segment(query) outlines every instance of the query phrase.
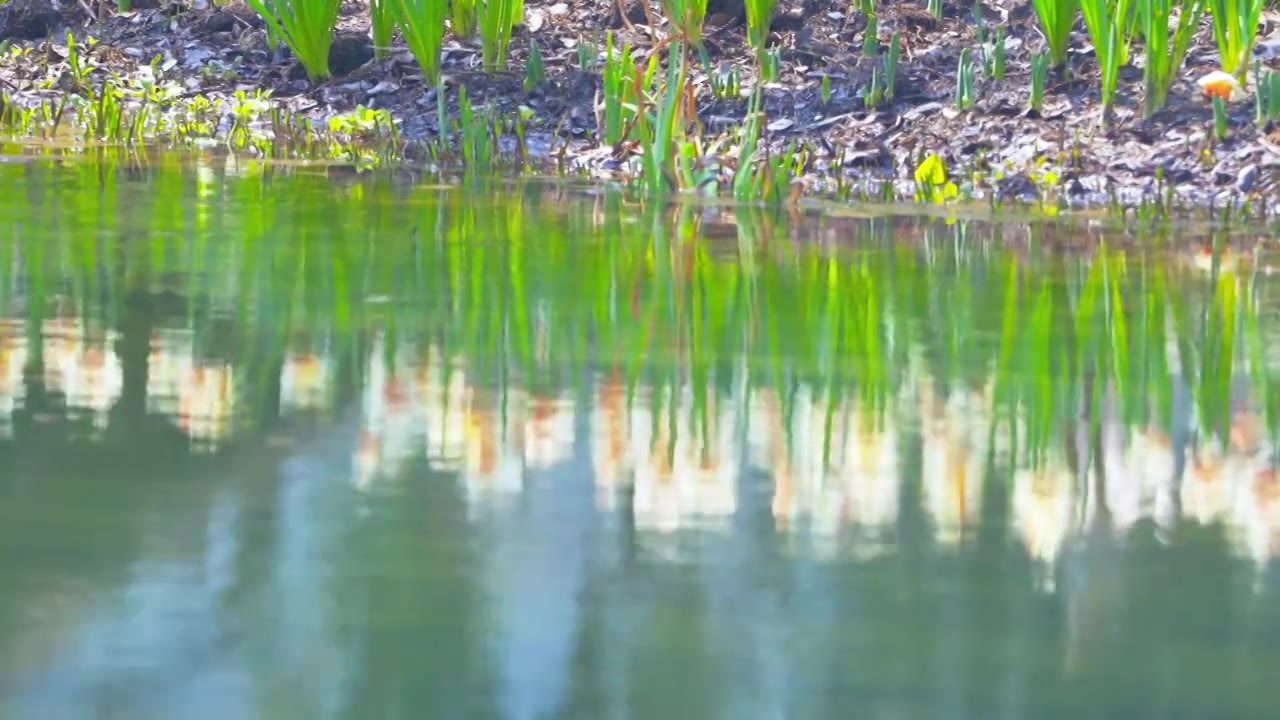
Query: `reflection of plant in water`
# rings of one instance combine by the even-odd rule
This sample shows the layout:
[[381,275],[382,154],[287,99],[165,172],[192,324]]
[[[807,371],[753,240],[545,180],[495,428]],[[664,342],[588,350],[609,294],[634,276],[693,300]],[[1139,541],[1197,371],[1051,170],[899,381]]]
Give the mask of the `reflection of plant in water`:
[[[1137,528],[1149,516],[1166,528],[1175,513],[1236,524],[1258,546],[1270,511],[1267,466],[1278,401],[1264,397],[1254,420],[1226,401],[1243,358],[1255,388],[1271,388],[1263,281],[1250,276],[1248,262],[1209,264],[1207,282],[1154,256],[1101,249],[1085,257],[1001,248],[986,225],[828,219],[809,225],[777,211],[633,204],[628,194],[607,192],[580,202],[555,186],[474,184],[464,190],[411,187],[378,174],[353,180],[345,172],[201,158],[195,170],[165,156],[141,169],[112,155],[110,170],[79,163],[58,170],[56,189],[0,202],[15,220],[55,238],[21,256],[0,245],[0,258],[32,280],[21,291],[35,297],[105,298],[106,327],[120,325],[121,299],[140,289],[183,298],[182,308],[152,331],[147,404],[152,413],[204,417],[187,431],[239,442],[230,429],[265,424],[255,413],[327,408],[367,393],[356,475],[362,483],[425,466],[455,473],[474,503],[523,492],[524,473],[554,468],[573,453],[576,378],[598,378],[582,409],[593,414],[591,451],[601,507],[611,507],[635,474],[637,522],[654,532],[725,521],[737,511],[737,460],[746,446],[772,481],[773,520],[781,530],[863,550],[897,525],[901,498],[918,496],[941,544],[963,541],[982,513],[1001,511],[989,490],[1009,482],[1018,526],[1032,554],[1051,563],[1063,535],[1107,509],[1116,532]],[[1181,374],[1193,390],[1201,439],[1181,479],[1172,390]],[[922,442],[920,473],[897,457]],[[1062,476],[1099,492],[1063,496]],[[51,330],[46,359],[68,352]],[[1206,490],[1214,476],[1232,481],[1220,497]],[[323,337],[323,353],[295,341]],[[21,292],[0,276],[7,299]],[[818,242],[784,241],[812,231]]]

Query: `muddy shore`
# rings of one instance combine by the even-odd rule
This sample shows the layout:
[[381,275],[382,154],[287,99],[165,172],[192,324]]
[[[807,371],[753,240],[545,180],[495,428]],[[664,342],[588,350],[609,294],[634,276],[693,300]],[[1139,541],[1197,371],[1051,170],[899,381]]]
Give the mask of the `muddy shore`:
[[[862,54],[865,20],[844,0],[781,0],[771,39],[780,49],[781,74],[766,86],[766,146],[775,154],[796,143],[809,147],[812,161],[803,182],[808,191],[856,196],[886,182],[909,187],[914,164],[926,154],[939,154],[963,188],[977,196],[1081,206],[1131,205],[1173,195],[1182,203],[1209,205],[1280,200],[1280,129],[1256,125],[1253,99],[1230,104],[1227,140],[1214,140],[1212,109],[1194,80],[1218,67],[1216,48],[1206,19],[1163,111],[1150,120],[1141,118],[1141,48],[1121,72],[1121,88],[1113,116],[1102,126],[1094,59],[1081,23],[1076,26],[1068,81],[1049,84],[1041,113],[1029,111],[1030,56],[1044,46],[1030,3],[1006,1],[981,5],[946,1],[939,19],[915,4],[882,5],[878,37],[901,33],[902,54],[893,104],[868,111],[861,94],[879,60]],[[362,107],[387,110],[398,122],[399,139],[412,143],[437,137],[436,90],[426,87],[408,51],[398,43],[379,59],[368,38],[368,12],[362,1],[345,4],[332,57],[333,80],[312,85],[288,53],[269,49],[262,21],[238,0],[225,5],[139,3],[127,13],[85,3],[49,4],[47,0],[12,0],[0,10],[0,88],[8,102],[25,109],[72,94],[92,97],[93,87],[112,77],[170,87],[169,98],[204,98],[222,109],[210,124],[226,129],[237,94],[269,89],[274,104],[324,122]],[[602,53],[607,30],[642,53],[658,44],[664,28],[647,26],[649,15],[629,0],[624,17],[613,0],[526,1],[525,23],[514,32],[508,73],[481,72],[479,45],[446,36],[444,70],[448,111],[456,112],[456,86],[463,85],[474,100],[510,114],[525,112],[529,152],[606,177],[624,177],[628,149],[601,146],[595,138],[600,72],[582,69],[579,43]],[[735,72],[743,88],[751,86],[755,72],[739,3],[711,0],[705,47],[720,78]],[[1003,81],[978,76],[975,106],[961,112],[954,107],[955,69],[962,49],[975,46],[980,14],[987,33],[1004,26],[1007,65]],[[701,65],[693,70],[699,120],[708,136],[734,127],[747,113],[746,97],[716,97],[711,79]],[[1266,12],[1255,57],[1267,64],[1280,57],[1280,16]],[[523,65],[534,38],[542,49],[547,79],[525,89]],[[73,65],[66,49],[66,31],[86,43]]]

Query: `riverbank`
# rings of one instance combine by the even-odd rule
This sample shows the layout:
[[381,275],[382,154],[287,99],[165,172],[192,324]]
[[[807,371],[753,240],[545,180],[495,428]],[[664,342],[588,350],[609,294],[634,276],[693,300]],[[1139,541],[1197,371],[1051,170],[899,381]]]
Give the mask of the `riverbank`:
[[[1218,66],[1211,28],[1206,24],[1196,35],[1165,109],[1144,121],[1133,65],[1121,69],[1122,91],[1105,126],[1098,100],[1097,69],[1082,23],[1077,23],[1067,81],[1048,83],[1040,111],[1029,110],[1032,54],[1044,44],[1029,3],[943,3],[940,18],[912,5],[878,9],[880,44],[898,33],[901,49],[893,101],[868,109],[863,93],[883,66],[882,57],[863,53],[866,18],[842,0],[782,1],[770,33],[779,61],[776,80],[765,83],[762,150],[776,157],[802,147],[807,160],[795,190],[847,198],[886,196],[885,185],[910,195],[921,159],[934,154],[944,161],[959,195],[1077,207],[1175,203],[1208,207],[1270,200],[1280,194],[1280,130],[1256,123],[1253,99],[1227,104],[1226,139],[1215,138],[1213,108],[1194,81]],[[344,5],[331,58],[332,79],[314,85],[287,52],[271,50],[262,21],[244,4],[143,7],[92,19],[82,6],[63,12],[38,0],[11,0],[0,19],[0,39],[11,43],[0,59],[0,79],[11,134],[76,134],[68,110],[80,120],[80,135],[136,140],[146,135],[216,143],[240,132],[247,148],[261,147],[252,137],[291,134],[294,147],[319,146],[321,152],[440,163],[437,89],[427,87],[410,53],[398,43],[376,58],[364,5]],[[624,142],[606,146],[597,139],[605,32],[636,49],[638,59],[661,45],[666,31],[634,4],[623,18],[611,0],[572,3],[527,0],[524,23],[514,31],[507,72],[482,72],[479,45],[447,37],[443,57],[446,115],[457,119],[460,86],[473,103],[513,122],[499,147],[550,169],[625,180],[640,149]],[[706,166],[718,161],[712,139],[741,125],[749,110],[746,88],[754,86],[756,64],[746,40],[740,6],[712,1],[704,41],[710,65],[693,63],[690,71]],[[977,70],[971,108],[959,109],[954,100],[959,57],[1001,28],[1005,42],[1003,80]],[[1276,17],[1266,13],[1255,57],[1269,63]],[[539,48],[546,77],[528,84],[524,70],[534,40]],[[103,107],[103,86],[118,86],[116,116]],[[297,130],[301,118],[315,120],[316,133]],[[72,50],[64,40],[69,29],[77,40]],[[1130,62],[1144,61],[1136,48]]]

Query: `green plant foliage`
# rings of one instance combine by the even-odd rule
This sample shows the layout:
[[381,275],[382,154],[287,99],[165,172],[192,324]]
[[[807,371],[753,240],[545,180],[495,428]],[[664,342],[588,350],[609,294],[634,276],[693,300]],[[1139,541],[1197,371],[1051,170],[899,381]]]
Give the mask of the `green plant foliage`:
[[450,8],[450,26],[455,36],[463,40],[471,39],[475,36],[478,23],[476,5],[477,0],[449,0]]
[[375,55],[379,59],[385,59],[391,44],[396,25],[396,15],[394,7],[394,0],[370,0],[370,10],[371,32]]
[[1131,11],[1130,0],[1080,0],[1080,8],[1092,41],[1100,72],[1100,95],[1104,120],[1114,101],[1121,64],[1127,59],[1129,39],[1126,35],[1127,23]]
[[[1204,9],[1204,0],[1138,0],[1137,11],[1140,26],[1146,43],[1147,59],[1144,69],[1145,96],[1144,101],[1144,115],[1149,118],[1164,107],[1169,89],[1177,76]],[[1176,9],[1176,24],[1172,21]]]
[[1038,53],[1031,56],[1031,84],[1029,104],[1030,108],[1037,113],[1041,113],[1043,109],[1043,102],[1049,67],[1051,61],[1048,53]]
[[434,86],[439,80],[441,53],[444,32],[446,4],[437,0],[390,0],[394,6],[397,22],[405,41],[418,64],[429,87]]
[[1051,67],[1065,73],[1071,28],[1074,23],[1077,12],[1079,0],[1031,0],[1048,46],[1048,56]]
[[545,79],[545,68],[541,50],[541,46],[535,38],[530,43],[530,50],[528,59],[526,63],[526,69],[524,86],[526,90],[531,90],[539,84]]
[[513,27],[522,19],[523,3],[518,0],[476,0],[479,19],[479,25],[482,42],[482,55],[485,68],[491,70],[505,69],[508,59],[508,51]]
[[[707,9],[708,0],[660,0],[663,10],[672,26],[682,41],[688,46],[700,47],[702,43],[702,31]],[[751,2],[760,0],[747,0]]]
[[1208,12],[1212,15],[1214,35],[1219,51],[1222,70],[1234,76],[1243,83],[1249,68],[1262,11],[1267,4],[1266,0],[1207,0]]
[[330,77],[328,61],[333,34],[342,0],[270,0],[269,4],[263,0],[247,0],[249,4],[263,19],[271,30],[299,59],[312,82],[318,82]]
[[745,0],[745,5],[748,41],[755,51],[759,63],[763,65],[767,49],[766,44],[770,25],[777,0]]

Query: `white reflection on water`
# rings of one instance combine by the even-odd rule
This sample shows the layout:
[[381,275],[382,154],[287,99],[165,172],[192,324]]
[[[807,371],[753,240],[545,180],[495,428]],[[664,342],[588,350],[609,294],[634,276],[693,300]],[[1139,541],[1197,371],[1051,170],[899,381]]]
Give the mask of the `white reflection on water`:
[[280,413],[285,416],[311,411],[327,411],[332,405],[333,379],[332,362],[327,352],[291,351],[286,354],[281,372],[280,389]]
[[[666,390],[640,386],[629,402],[621,379],[607,374],[595,379],[587,414],[594,504],[602,512],[626,511],[642,535],[655,539],[688,531],[727,530],[740,511],[743,470],[765,473],[770,481],[769,505],[777,531],[802,542],[814,557],[872,556],[892,549],[900,519],[904,482],[901,434],[917,422],[920,444],[920,502],[939,547],[957,547],[979,527],[987,482],[1011,474],[1008,525],[1038,567],[1036,586],[1051,592],[1063,545],[1092,525],[1102,502],[1108,517],[1108,531],[1122,537],[1148,520],[1167,534],[1179,520],[1226,524],[1240,551],[1263,563],[1273,555],[1275,502],[1268,444],[1240,417],[1226,452],[1206,442],[1189,451],[1186,471],[1179,477],[1180,460],[1169,434],[1152,426],[1130,426],[1107,412],[1102,419],[1099,458],[1107,482],[1098,482],[1098,468],[1091,462],[1077,478],[1061,448],[1051,445],[1041,463],[1007,466],[1009,426],[993,423],[991,388],[955,388],[935,397],[936,380],[922,374],[920,389],[873,409],[855,395],[830,403],[804,384],[792,395],[788,411],[769,387],[755,389],[746,408],[750,423],[744,429],[743,394],[709,388],[704,410],[689,384],[680,385],[673,410]],[[427,447],[425,460],[434,470],[456,472],[470,510],[507,508],[524,493],[531,473],[559,468],[573,457],[576,415],[570,392],[531,394],[515,386],[497,388],[471,383],[460,357],[447,360],[434,345],[419,353],[397,352],[388,366],[384,346],[375,342],[364,392],[362,430],[355,457],[357,486],[401,474],[419,447]],[[918,420],[898,407],[903,402],[918,402]],[[1020,424],[1015,437],[1026,438],[1027,429]],[[1097,485],[1102,495],[1080,490]]]
[[989,388],[980,393],[966,389],[955,389],[944,398],[935,397],[933,390],[936,380],[926,376],[921,383],[922,481],[923,502],[933,525],[936,541],[945,546],[956,546],[977,526],[980,516],[991,419],[991,392]]
[[88,411],[97,430],[105,429],[110,410],[123,390],[123,370],[115,350],[118,334],[114,331],[101,332],[89,330],[77,319],[56,318],[45,321],[42,328],[44,343],[45,387],[51,391],[63,394],[69,407]]
[[28,359],[27,344],[23,327],[19,321],[0,320],[0,437],[11,437],[13,415],[16,410],[22,407],[26,391],[23,375]]
[[161,329],[153,333],[148,361],[147,406],[149,412],[167,416],[192,442],[194,447],[211,450],[219,447],[232,437],[234,428],[237,375],[231,361],[206,359],[195,356],[194,333],[184,329]]
[[692,526],[725,528],[736,510],[740,464],[738,397],[709,394],[700,409],[696,407],[695,390],[684,384],[675,393],[674,419],[669,396],[656,403],[653,393],[647,393],[649,402],[637,402],[631,421],[631,454],[635,461],[633,512],[636,528],[661,534]]
[[770,504],[778,530],[804,532],[817,553],[829,557],[843,545],[863,556],[882,553],[899,513],[900,484],[898,423],[892,407],[877,411],[852,398],[831,404],[824,399],[815,399],[808,388],[801,388],[794,394],[789,430],[782,405],[773,390],[762,388],[753,407],[752,464],[771,475],[774,487]]

